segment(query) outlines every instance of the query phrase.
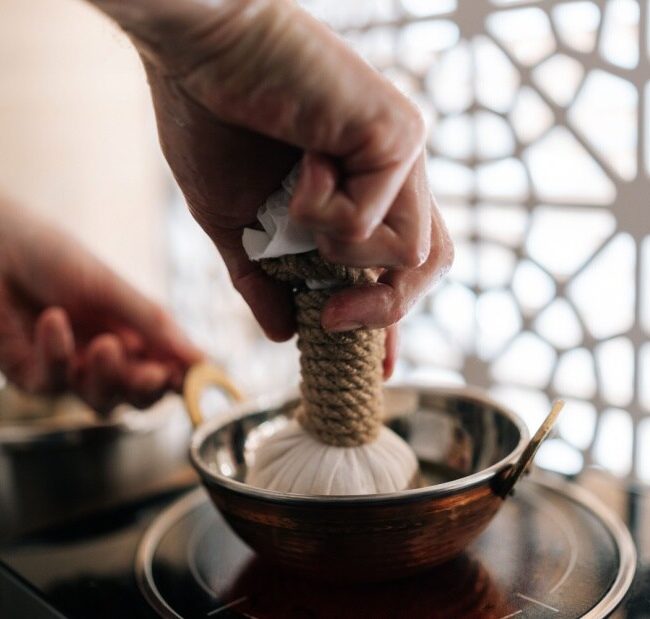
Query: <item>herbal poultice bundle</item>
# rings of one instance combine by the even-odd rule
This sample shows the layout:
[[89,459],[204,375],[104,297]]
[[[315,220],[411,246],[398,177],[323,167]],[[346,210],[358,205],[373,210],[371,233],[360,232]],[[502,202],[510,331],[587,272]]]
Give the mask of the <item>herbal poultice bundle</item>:
[[316,253],[312,236],[289,218],[288,207],[296,174],[295,170],[282,186],[261,208],[257,216],[264,230],[245,230],[244,246],[250,258],[259,261],[267,273],[294,286],[298,328],[298,344],[301,354],[301,404],[289,424],[264,441],[256,450],[246,480],[250,485],[282,492],[310,495],[350,495],[394,492],[411,487],[417,477],[418,467],[416,456],[406,442],[382,424],[383,405],[382,384],[385,330],[359,329],[342,333],[328,333],[321,328],[320,314],[330,295],[342,287],[372,282],[375,276],[372,270],[347,267],[326,262]]

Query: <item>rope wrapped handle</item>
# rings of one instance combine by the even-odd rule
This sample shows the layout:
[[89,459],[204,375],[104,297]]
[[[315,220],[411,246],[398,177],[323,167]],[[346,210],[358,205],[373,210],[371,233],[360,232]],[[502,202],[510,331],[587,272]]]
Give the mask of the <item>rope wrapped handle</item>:
[[[300,351],[302,404],[297,412],[297,419],[307,431],[324,443],[342,447],[352,447],[370,442],[376,438],[382,423],[383,400],[382,389],[385,333],[383,329],[361,329],[340,333],[328,333],[321,327],[321,313],[329,297],[342,287],[375,282],[376,274],[373,270],[347,267],[326,262],[315,251],[263,260],[259,263],[270,276],[295,285],[294,294],[297,312],[298,346]],[[327,288],[311,290],[304,283],[309,281],[323,281],[329,284]]]

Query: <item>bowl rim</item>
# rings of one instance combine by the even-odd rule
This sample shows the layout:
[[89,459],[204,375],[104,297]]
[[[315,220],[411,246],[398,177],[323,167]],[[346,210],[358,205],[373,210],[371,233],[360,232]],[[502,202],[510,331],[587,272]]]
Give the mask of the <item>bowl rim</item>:
[[205,486],[218,486],[249,497],[273,503],[313,505],[354,503],[355,507],[361,504],[373,504],[444,496],[472,489],[485,484],[517,461],[527,444],[530,437],[526,424],[513,410],[490,397],[484,390],[475,387],[435,386],[424,386],[414,382],[401,382],[385,386],[386,391],[415,390],[419,395],[424,394],[461,398],[496,409],[516,427],[519,433],[519,440],[513,450],[491,466],[466,476],[451,481],[424,487],[389,493],[362,495],[302,495],[258,488],[211,470],[200,455],[201,448],[210,437],[225,426],[249,415],[284,406],[297,396],[296,389],[271,396],[257,398],[235,406],[227,417],[219,416],[204,422],[192,434],[189,451],[190,460]]

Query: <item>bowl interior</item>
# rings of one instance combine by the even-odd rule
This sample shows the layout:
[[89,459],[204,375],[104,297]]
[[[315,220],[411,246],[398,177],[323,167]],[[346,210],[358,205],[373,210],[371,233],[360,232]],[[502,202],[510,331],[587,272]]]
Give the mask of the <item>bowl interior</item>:
[[[420,462],[422,488],[474,476],[482,479],[492,474],[507,462],[512,462],[523,447],[527,438],[527,433],[521,419],[476,391],[465,389],[420,389],[413,387],[395,387],[386,389],[386,423],[413,448]],[[225,479],[243,482],[258,445],[286,424],[297,404],[295,399],[279,405],[271,406],[225,423],[214,420],[198,432],[192,447],[193,458],[201,473],[217,483]]]

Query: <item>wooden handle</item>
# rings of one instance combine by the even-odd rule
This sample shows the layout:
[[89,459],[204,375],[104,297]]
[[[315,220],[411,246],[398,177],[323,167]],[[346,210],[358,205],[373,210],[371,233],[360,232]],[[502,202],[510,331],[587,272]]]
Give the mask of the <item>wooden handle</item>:
[[534,457],[541,444],[550,433],[561,411],[565,404],[563,400],[556,400],[553,404],[552,409],[524,450],[517,462],[511,467],[505,470],[504,475],[497,476],[495,490],[504,500],[512,490],[514,486],[521,476],[531,464]]
[[244,397],[222,370],[216,366],[208,362],[204,362],[193,365],[188,371],[184,382],[183,391],[183,395],[187,412],[193,426],[196,428],[203,422],[203,416],[200,405],[200,399],[203,392],[206,387],[213,386],[217,387],[225,393],[232,401],[239,402],[243,401]]

